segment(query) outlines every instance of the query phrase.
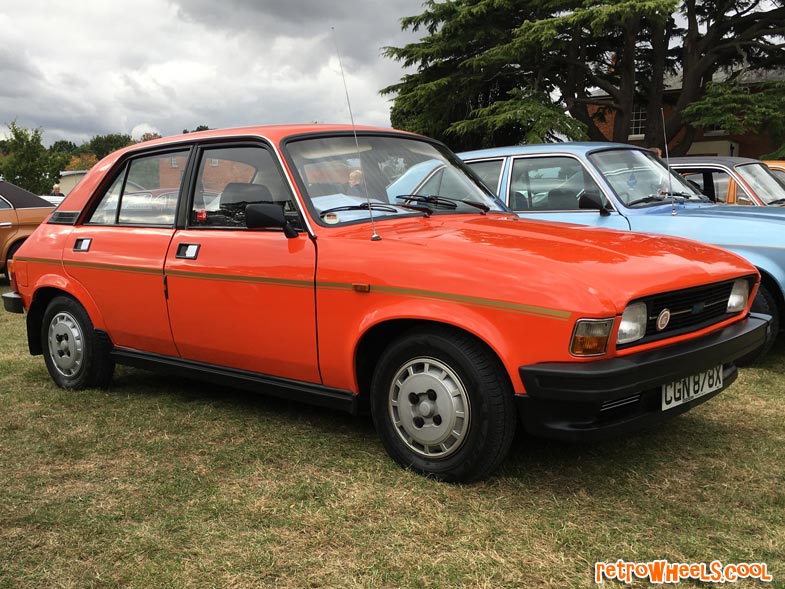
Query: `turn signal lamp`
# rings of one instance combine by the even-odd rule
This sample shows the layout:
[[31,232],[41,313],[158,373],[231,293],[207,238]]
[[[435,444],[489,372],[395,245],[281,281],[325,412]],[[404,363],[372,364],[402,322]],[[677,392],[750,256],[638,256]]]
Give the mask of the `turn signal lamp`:
[[570,350],[571,354],[575,356],[592,356],[601,355],[606,352],[609,338],[613,323],[612,319],[603,320],[583,319],[577,322],[573,335]]

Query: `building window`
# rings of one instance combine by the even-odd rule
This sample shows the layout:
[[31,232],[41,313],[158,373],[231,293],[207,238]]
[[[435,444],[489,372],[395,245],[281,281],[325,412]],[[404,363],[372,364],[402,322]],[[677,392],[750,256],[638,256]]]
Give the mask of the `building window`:
[[641,106],[636,106],[633,110],[630,129],[630,138],[636,137],[641,138],[644,136],[646,128],[647,113],[645,107]]
[[171,160],[171,168],[178,168],[179,166],[178,158],[176,157],[172,157]]
[[210,161],[210,166],[213,167],[218,167],[219,165],[219,160],[215,158],[211,158]]

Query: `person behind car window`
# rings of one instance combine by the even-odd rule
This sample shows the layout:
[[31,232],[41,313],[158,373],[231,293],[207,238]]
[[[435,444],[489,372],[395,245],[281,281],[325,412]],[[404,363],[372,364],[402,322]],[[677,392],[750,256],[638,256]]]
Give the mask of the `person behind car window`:
[[365,196],[364,181],[362,170],[356,169],[349,173],[349,187],[347,193],[351,195]]
[[49,196],[55,196],[60,197],[64,196],[61,192],[60,187],[61,186],[57,183],[53,185],[52,191]]

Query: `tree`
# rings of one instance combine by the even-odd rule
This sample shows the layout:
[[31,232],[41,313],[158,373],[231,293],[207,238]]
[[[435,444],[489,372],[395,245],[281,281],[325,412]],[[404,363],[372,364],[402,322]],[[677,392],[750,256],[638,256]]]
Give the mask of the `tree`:
[[7,125],[11,135],[6,141],[6,155],[0,162],[0,174],[8,181],[36,194],[49,194],[53,184],[60,178],[60,173],[68,159],[68,155],[58,152],[52,153],[42,145],[42,129],[35,129],[29,130],[19,126],[13,121]]
[[[666,102],[665,79],[679,78],[682,84],[679,98],[668,106],[665,130],[675,153],[687,151],[694,134],[681,113],[702,98],[715,73],[773,68],[785,65],[785,46],[780,42],[785,32],[785,8],[782,0],[725,0],[711,3],[692,0],[607,0],[589,3],[579,0],[427,0],[424,13],[401,20],[403,28],[428,31],[421,40],[401,48],[386,47],[385,55],[417,69],[415,73],[405,75],[399,83],[383,89],[381,93],[393,95],[392,124],[439,137],[460,148],[554,138],[554,132],[569,138],[627,140],[634,111],[643,107],[647,116],[645,143],[660,146],[664,143],[660,113]],[[612,115],[613,123],[609,138],[603,133],[602,123]]]
[[685,121],[696,126],[707,127],[715,125],[732,134],[742,134],[750,132],[769,135],[777,148],[773,153],[764,155],[761,159],[785,159],[785,82],[768,82],[757,85],[741,84],[737,79],[710,84],[703,99],[685,108],[682,114]]
[[187,134],[191,132],[196,132],[209,130],[209,127],[206,125],[199,125],[194,129],[190,131],[187,129],[183,129],[183,134]]
[[97,135],[91,138],[87,143],[83,144],[80,148],[80,153],[94,153],[98,160],[105,157],[109,154],[119,149],[133,144],[134,142],[131,135],[115,133],[104,135]]
[[90,153],[79,153],[71,156],[69,161],[65,168],[66,171],[88,170],[96,164],[98,160],[94,154]]
[[78,148],[76,144],[70,141],[64,140],[60,140],[55,142],[50,146],[49,151],[52,152],[58,152],[71,154],[75,152]]

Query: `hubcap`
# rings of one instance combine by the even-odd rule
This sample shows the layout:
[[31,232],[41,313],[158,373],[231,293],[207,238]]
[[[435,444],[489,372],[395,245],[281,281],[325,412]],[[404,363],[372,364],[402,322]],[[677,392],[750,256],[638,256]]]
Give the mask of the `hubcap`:
[[470,425],[470,405],[466,389],[458,376],[450,367],[439,361],[431,358],[415,358],[404,364],[395,375],[389,393],[389,408],[394,427],[401,440],[413,451],[419,455],[430,458],[444,458],[456,452],[464,441]]
[[84,357],[84,339],[80,325],[73,316],[65,312],[60,312],[51,320],[48,331],[48,345],[50,357],[57,371],[65,377],[72,377],[77,374],[83,365]]

